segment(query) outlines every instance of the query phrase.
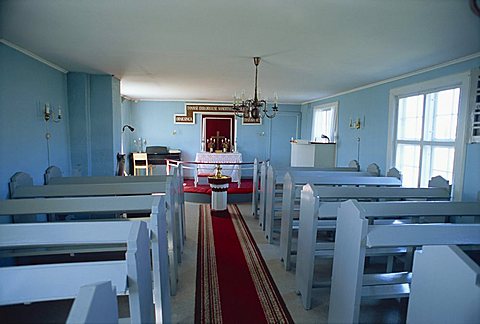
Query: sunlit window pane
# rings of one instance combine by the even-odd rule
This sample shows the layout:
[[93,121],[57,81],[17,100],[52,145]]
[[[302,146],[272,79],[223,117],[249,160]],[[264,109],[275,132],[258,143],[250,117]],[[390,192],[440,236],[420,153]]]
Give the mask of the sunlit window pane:
[[404,98],[400,98],[398,106],[398,115],[397,134],[397,138],[403,140],[420,140],[421,138],[422,127],[423,111],[423,107],[424,95],[415,96]]
[[425,132],[425,140],[440,141],[455,141],[456,136],[457,120],[459,100],[460,90],[459,88],[455,88],[434,93],[427,94],[426,101],[427,105],[426,110],[427,110],[426,115],[431,116],[430,122],[426,123]]
[[402,175],[402,185],[405,187],[418,187],[418,182],[420,166],[420,145],[397,144],[396,167],[401,171]]
[[441,176],[447,180],[451,183],[453,178],[454,154],[454,148],[445,146],[424,146],[424,159],[427,160],[428,159],[422,168],[421,186],[424,187],[428,186],[428,181],[433,177],[437,176]]

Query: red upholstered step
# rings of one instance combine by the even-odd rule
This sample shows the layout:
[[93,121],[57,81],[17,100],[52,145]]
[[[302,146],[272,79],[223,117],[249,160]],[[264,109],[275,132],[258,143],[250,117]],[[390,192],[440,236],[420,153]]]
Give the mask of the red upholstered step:
[[[193,179],[184,179],[184,193],[195,193],[211,195],[211,189],[210,185],[206,184],[199,184],[195,188]],[[228,189],[227,194],[239,194],[252,193],[253,189],[252,184],[253,186],[252,180],[247,179],[242,181],[240,189],[236,182],[231,182]]]
[[243,182],[241,188],[233,187],[235,186],[230,186],[227,191],[227,194],[237,194],[248,193],[252,193],[252,187],[243,187]]
[[211,186],[199,185],[197,187],[191,186],[185,186],[184,188],[184,192],[189,193],[193,193],[206,194],[210,195],[212,191],[210,187]]

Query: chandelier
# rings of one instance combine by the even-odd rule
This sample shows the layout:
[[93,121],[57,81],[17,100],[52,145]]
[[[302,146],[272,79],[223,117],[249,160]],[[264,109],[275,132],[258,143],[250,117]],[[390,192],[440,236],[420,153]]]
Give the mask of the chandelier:
[[254,99],[245,99],[245,91],[242,91],[241,97],[239,97],[235,94],[233,98],[233,108],[235,116],[245,118],[252,118],[256,119],[261,117],[274,118],[279,109],[277,104],[278,98],[275,92],[274,97],[274,102],[271,110],[268,108],[266,100],[261,100],[260,96],[257,92],[258,64],[259,65],[261,58],[259,57],[254,57],[253,59],[255,66],[255,78]]

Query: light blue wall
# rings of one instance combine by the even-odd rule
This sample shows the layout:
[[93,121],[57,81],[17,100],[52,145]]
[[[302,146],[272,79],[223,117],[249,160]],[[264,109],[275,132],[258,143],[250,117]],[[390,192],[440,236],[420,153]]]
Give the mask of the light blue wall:
[[[91,102],[90,102],[92,150],[92,176],[107,176],[115,174],[116,162],[116,155],[120,150],[120,143],[118,135],[121,133],[120,118],[120,94],[117,80],[108,75],[90,75],[90,90]],[[119,98],[114,101],[114,97]]]
[[[29,173],[37,184],[43,184],[43,175],[50,159],[50,164],[59,166],[63,170],[70,172],[69,141],[68,123],[69,119],[66,94],[67,90],[65,74],[33,59],[5,45],[0,43],[0,199],[8,198],[8,183],[11,176],[18,171],[23,171]],[[42,113],[43,105],[48,102],[56,111],[61,105],[64,118],[59,123],[45,122]],[[47,127],[51,136],[48,153],[46,137]]]
[[90,111],[89,78],[87,74],[83,73],[68,73],[67,78],[68,90],[68,101],[70,116],[70,142],[72,171],[72,175],[77,176],[85,176],[91,173],[91,141],[89,120],[90,118]]
[[68,73],[68,97],[70,110],[72,115],[70,126],[72,157],[72,174],[76,176],[88,176],[114,175],[116,167],[116,155],[120,150],[121,118],[120,89],[118,80],[109,75],[92,75],[84,73]]
[[[133,139],[141,137],[147,139],[147,145],[163,145],[172,148],[177,148],[182,150],[182,159],[185,161],[194,161],[196,153],[200,151],[201,147],[200,143],[201,139],[201,117],[197,115],[195,124],[174,124],[174,114],[183,114],[185,111],[185,102],[175,101],[141,101],[137,103],[131,103],[129,109],[125,104],[123,110],[131,109],[131,123],[135,128],[135,132],[132,136],[129,142],[130,152],[134,150]],[[269,158],[270,150],[271,123],[282,123],[281,119],[274,118],[270,120],[266,118],[261,125],[241,125],[240,119],[237,123],[237,150],[242,153],[243,160],[252,162],[255,157],[261,160]],[[300,112],[300,105],[279,105],[279,115],[289,112]],[[282,129],[282,125],[278,124],[275,128]],[[290,143],[286,141],[285,146],[289,148]],[[285,158],[290,159],[288,149],[288,154]]]
[[[312,108],[320,103],[339,101],[339,121],[337,155],[337,165],[345,165],[352,159],[357,159],[357,138],[360,138],[360,164],[362,168],[373,162],[377,163],[384,173],[388,167],[386,163],[387,138],[388,130],[389,94],[391,89],[407,85],[430,80],[449,75],[464,72],[480,65],[480,59],[476,59],[467,61],[384,84],[324,100],[302,105],[302,138],[310,139],[312,124]],[[480,188],[480,176],[478,170],[479,150],[477,145],[470,143],[467,147],[466,176],[464,186],[465,191],[464,198],[472,198]],[[349,120],[360,116],[362,122],[365,117],[365,125],[359,130],[349,129]],[[477,171],[474,171],[476,161]]]

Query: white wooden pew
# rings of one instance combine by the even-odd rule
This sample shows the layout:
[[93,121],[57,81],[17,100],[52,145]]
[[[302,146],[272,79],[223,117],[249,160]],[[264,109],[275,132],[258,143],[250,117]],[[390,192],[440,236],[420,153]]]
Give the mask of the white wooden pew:
[[[410,292],[410,276],[408,272],[383,274],[364,274],[365,255],[368,249],[380,247],[387,248],[403,246],[444,245],[473,245],[480,244],[480,224],[415,224],[393,225],[369,225],[369,218],[374,216],[381,219],[382,215],[371,211],[371,203],[361,204],[353,200],[341,203],[337,216],[337,225],[328,321],[332,323],[357,323],[359,319],[360,305],[362,297],[379,299],[408,297]],[[446,202],[420,203],[408,202],[416,211],[416,217],[436,215],[464,216],[463,210],[458,203]],[[391,217],[393,211],[384,210],[383,217]],[[454,206],[453,211],[446,213],[449,205]],[[480,205],[476,204],[475,213],[480,211]],[[381,203],[386,206],[391,203]],[[425,207],[418,205],[423,203]]]
[[[45,197],[45,198],[62,197],[110,196],[141,195],[146,195],[154,193],[166,193],[171,201],[167,201],[175,208],[168,208],[168,217],[171,221],[173,225],[173,239],[177,250],[176,255],[177,261],[181,262],[181,254],[183,250],[183,243],[185,235],[183,217],[180,211],[184,209],[179,205],[183,204],[183,194],[177,194],[180,186],[183,193],[183,187],[178,184],[178,179],[172,176],[132,177],[68,177],[64,180],[56,179],[59,177],[51,177],[49,182],[59,182],[59,184],[41,186],[33,185],[33,180],[31,176],[23,172],[17,172],[12,177],[9,184],[10,192],[10,198],[17,199]],[[26,221],[34,221],[38,216],[33,215],[32,220],[22,217]],[[73,181],[73,184],[65,184],[61,182]],[[158,181],[146,180],[148,178],[156,179]],[[124,180],[133,178],[135,180]]]
[[[184,238],[186,237],[185,228],[184,200],[183,187],[183,176],[181,176],[181,169],[177,168],[169,175],[141,176],[130,176],[126,177],[112,176],[99,176],[77,177],[62,177],[60,170],[56,167],[49,167],[45,173],[45,184],[54,185],[85,184],[100,184],[109,183],[113,184],[134,183],[164,183],[171,182],[174,184],[172,193],[175,199],[175,209],[176,219],[180,220],[179,224],[181,232]],[[183,252],[183,245],[184,241],[182,239],[180,248]]]
[[128,294],[131,319],[131,323],[154,323],[154,316],[148,230],[146,222],[109,222],[91,223],[46,223],[24,224],[4,224],[0,226],[0,247],[4,249],[18,248],[34,246],[59,246],[85,244],[127,244],[126,260],[45,264],[3,267],[0,268],[0,305],[5,305],[74,298],[77,294],[80,287],[91,282],[106,281],[111,281],[119,294]]
[[[281,214],[283,197],[283,186],[286,174],[293,174],[295,178],[295,186],[301,187],[305,184],[310,183],[323,186],[377,186],[388,187],[390,186],[397,187],[401,186],[401,180],[394,177],[386,177],[374,176],[369,172],[331,172],[326,171],[306,172],[292,172],[288,171],[283,177],[281,181],[275,176],[275,172],[271,166],[267,169],[267,190],[266,201],[265,224],[265,235],[269,243],[272,243],[275,223],[275,219],[281,219],[276,215]],[[281,184],[280,188],[277,190],[277,184]]]
[[[435,185],[441,185],[441,187],[419,188],[387,187],[376,187],[328,186],[319,186],[315,188],[315,195],[319,196],[320,201],[342,201],[350,199],[356,199],[364,201],[382,201],[386,200],[390,201],[409,200],[450,200],[450,188],[448,181],[444,180],[436,179]],[[292,244],[292,237],[294,230],[298,230],[299,221],[294,219],[294,215],[298,215],[299,207],[296,206],[300,201],[301,184],[297,184],[296,177],[289,173],[287,173],[284,178],[283,190],[282,213],[280,235],[280,243],[281,259],[284,263],[284,267],[288,271],[291,266]],[[331,223],[332,229],[334,231],[334,223]],[[324,228],[324,223],[321,228]]]
[[[378,174],[374,174],[367,172],[353,171],[353,169],[345,168],[339,168],[336,172],[333,168],[325,169],[300,167],[292,168],[276,169],[270,165],[266,168],[265,177],[265,186],[264,190],[261,189],[260,201],[263,199],[264,208],[259,210],[259,223],[263,230],[265,230],[267,221],[267,214],[270,215],[273,211],[270,209],[275,208],[275,203],[281,201],[281,196],[283,188],[283,180],[286,173],[288,172],[301,175],[302,174],[314,176],[329,176],[333,177],[338,176],[378,176]],[[263,207],[261,203],[259,207]]]
[[[480,318],[480,266],[456,245],[440,245],[438,246],[423,246],[422,250],[416,251],[413,264],[412,277],[408,304],[407,323],[415,324],[432,323],[448,323],[468,324],[478,322]],[[435,274],[431,275],[433,270]]]
[[[259,202],[257,210],[254,216],[259,218],[259,222],[260,226],[264,227],[265,203],[266,199],[267,169],[270,166],[269,161],[264,161],[260,166],[260,177]],[[356,160],[352,160],[348,167],[326,168],[304,167],[296,167],[280,168],[275,172],[278,173],[277,178],[281,178],[282,175],[288,171],[319,171],[351,172],[355,172],[360,171],[360,166]]]
[[115,287],[112,287],[111,281],[104,281],[96,283],[82,286],[79,291],[70,310],[66,323],[71,324],[109,323],[119,323],[118,312],[118,306]]
[[[297,245],[296,276],[296,284],[297,290],[301,295],[303,307],[310,310],[312,291],[313,287],[329,287],[330,282],[326,281],[320,284],[313,282],[315,267],[314,261],[316,257],[332,258],[334,254],[334,242],[317,242],[317,233],[318,229],[331,230],[336,230],[337,209],[342,202],[321,202],[317,193],[318,189],[310,185],[305,185],[302,191],[302,198],[300,216],[300,222]],[[402,223],[401,219],[416,218],[412,221],[420,221],[423,216],[431,217],[438,216],[443,219],[456,214],[463,217],[480,215],[480,203],[438,202],[363,202],[359,203],[364,209],[368,210],[371,219],[378,217],[385,219],[387,213],[391,219],[382,223],[392,223],[392,219],[397,219],[394,223]],[[404,254],[408,251],[403,248],[395,248],[391,249],[368,250],[369,255],[381,255],[386,256]],[[390,258],[387,270],[392,269],[392,258]],[[424,214],[419,214],[420,207]]]
[[170,175],[146,176],[96,176],[74,177],[64,177],[60,169],[55,166],[51,166],[46,169],[44,176],[45,185],[60,185],[83,184],[103,184],[108,183],[112,184],[133,183],[141,183],[150,182],[162,183],[173,182],[174,186],[173,185],[174,190],[169,194],[174,195],[175,201],[175,211],[176,219],[178,220],[179,230],[183,238],[180,242],[179,250],[183,252],[183,245],[186,237],[185,226],[185,213],[183,187],[183,177],[181,168],[175,168]]
[[[178,273],[176,257],[173,242],[173,231],[168,229],[172,227],[171,221],[166,217],[168,209],[172,206],[172,202],[166,203],[166,199],[172,199],[164,194],[155,195],[122,196],[114,197],[90,197],[56,198],[14,199],[0,201],[0,215],[14,215],[18,220],[25,215],[36,213],[119,213],[146,212],[150,213],[150,218],[141,218],[131,219],[146,221],[148,225],[153,264],[153,275],[156,318],[170,317],[170,294],[174,295],[177,289]],[[13,256],[78,253],[105,251],[114,251],[123,250],[125,248],[111,245],[105,246],[92,245],[84,244],[77,246],[70,246],[66,249],[62,249],[57,246],[52,248],[48,247],[16,250],[0,250],[0,256],[6,257]],[[72,222],[71,225],[81,225],[85,222]],[[42,223],[46,225],[65,224],[63,223]],[[96,222],[93,224],[101,224],[104,222]],[[118,223],[130,223],[121,221]]]
[[[360,166],[356,160],[352,160],[347,167],[322,168],[310,167],[291,167],[275,169],[275,182],[279,182],[274,187],[279,190],[281,190],[281,182],[285,173],[289,171],[292,172],[341,172],[360,172]],[[268,177],[267,170],[270,165],[268,162],[264,162],[260,167],[260,179],[259,202],[258,209],[254,216],[259,218],[259,225],[265,230],[265,215],[267,195],[267,187]],[[379,170],[377,165],[372,163],[369,167],[368,175],[374,176],[379,174]]]

